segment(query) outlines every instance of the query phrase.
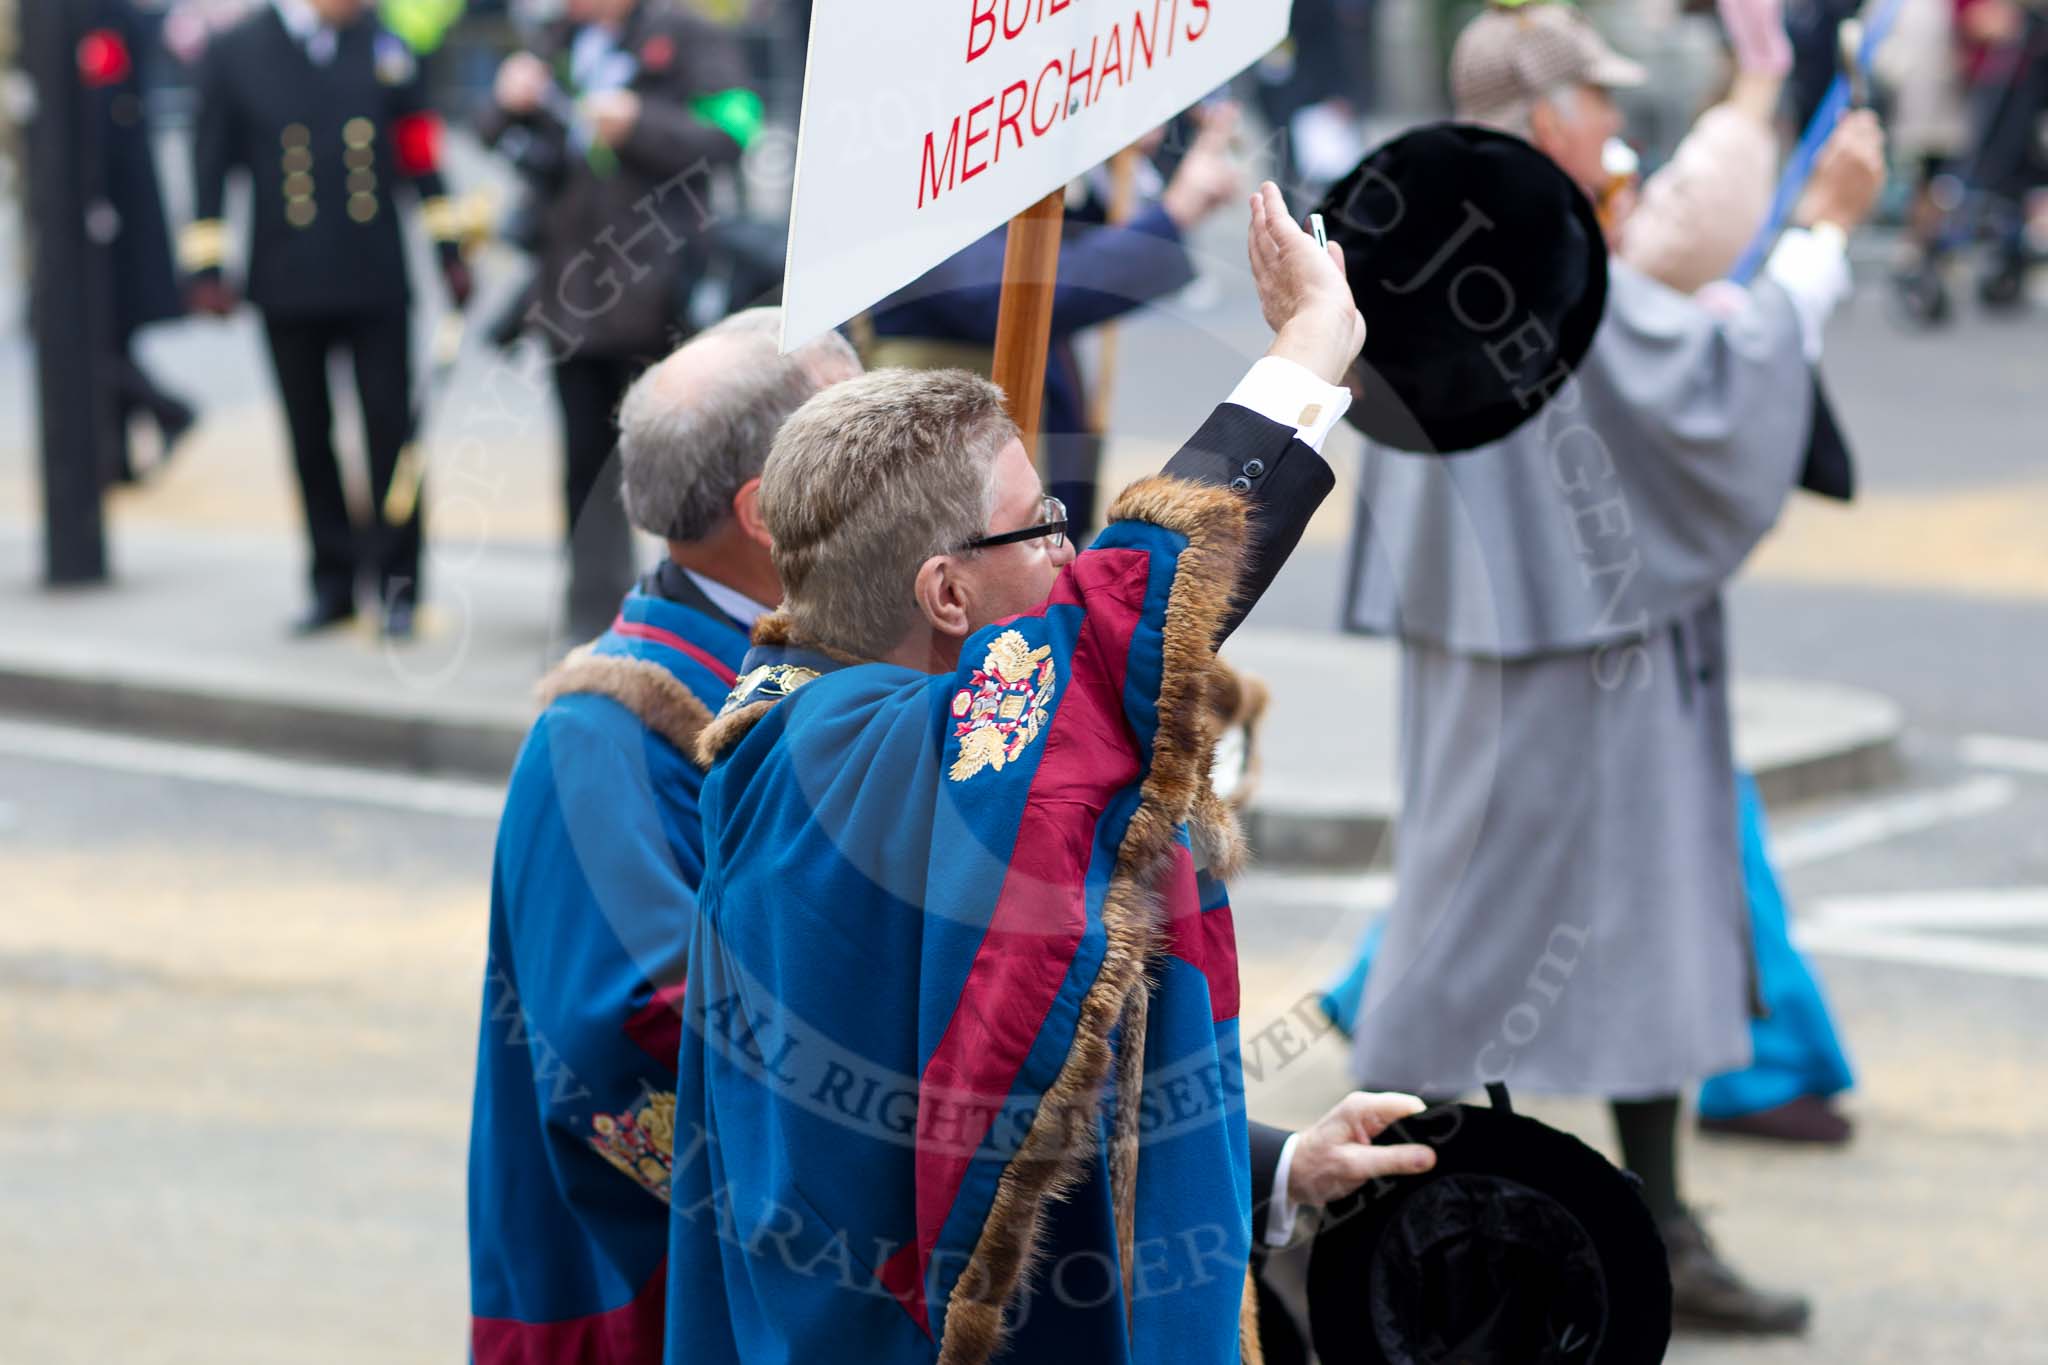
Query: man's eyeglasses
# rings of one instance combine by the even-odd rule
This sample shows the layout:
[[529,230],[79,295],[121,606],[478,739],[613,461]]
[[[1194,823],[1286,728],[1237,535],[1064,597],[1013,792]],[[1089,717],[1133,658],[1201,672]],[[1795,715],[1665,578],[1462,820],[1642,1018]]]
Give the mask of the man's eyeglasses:
[[1049,537],[1051,548],[1058,549],[1066,544],[1068,527],[1067,508],[1061,500],[1048,495],[1043,500],[1042,507],[1043,523],[1002,534],[982,537],[968,542],[964,549],[977,549],[994,547]]

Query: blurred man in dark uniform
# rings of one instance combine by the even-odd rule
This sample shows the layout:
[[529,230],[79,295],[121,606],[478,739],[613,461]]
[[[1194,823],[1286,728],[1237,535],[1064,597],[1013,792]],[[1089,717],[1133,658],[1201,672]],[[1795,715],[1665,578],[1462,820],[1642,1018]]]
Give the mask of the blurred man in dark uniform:
[[[78,55],[91,107],[91,221],[108,243],[114,326],[110,371],[122,422],[140,412],[149,416],[158,434],[158,464],[168,457],[196,418],[189,404],[161,389],[133,355],[134,334],[146,326],[184,315],[143,99],[142,71],[155,35],[129,0],[97,0]],[[115,445],[115,464],[108,474],[121,483],[135,480],[126,433]]]
[[550,350],[564,430],[570,565],[568,629],[581,639],[603,632],[636,572],[613,454],[618,405],[638,372],[685,340],[684,303],[699,272],[694,241],[707,225],[710,182],[717,167],[734,163],[761,122],[760,98],[746,88],[737,49],[709,24],[652,0],[568,0],[564,19],[543,32],[531,51],[512,54],[501,67],[480,131],[519,168],[535,196],[533,247],[541,268],[519,316]]
[[[196,218],[181,243],[195,310],[225,316],[236,303],[221,275],[227,237],[221,215],[228,172],[239,165],[253,180],[253,219],[247,267],[247,297],[261,311],[289,425],[312,549],[312,604],[293,626],[303,634],[351,619],[359,568],[375,568],[385,633],[409,638],[419,592],[422,531],[418,502],[402,525],[388,522],[382,510],[400,455],[415,429],[405,240],[397,210],[399,185],[418,195],[454,304],[466,304],[471,283],[457,246],[459,216],[444,195],[438,168],[440,121],[428,108],[413,52],[367,14],[367,0],[273,0],[213,41],[204,58],[194,153]],[[366,545],[351,518],[333,446],[328,361],[338,348],[351,354],[366,434],[371,520]]]

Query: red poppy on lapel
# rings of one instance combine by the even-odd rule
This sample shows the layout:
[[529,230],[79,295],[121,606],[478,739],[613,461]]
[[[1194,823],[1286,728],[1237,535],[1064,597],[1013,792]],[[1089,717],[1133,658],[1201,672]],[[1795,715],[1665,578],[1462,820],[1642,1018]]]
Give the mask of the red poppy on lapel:
[[117,32],[106,28],[87,33],[78,44],[77,56],[81,77],[88,88],[99,88],[120,83],[128,78],[133,68],[127,45]]

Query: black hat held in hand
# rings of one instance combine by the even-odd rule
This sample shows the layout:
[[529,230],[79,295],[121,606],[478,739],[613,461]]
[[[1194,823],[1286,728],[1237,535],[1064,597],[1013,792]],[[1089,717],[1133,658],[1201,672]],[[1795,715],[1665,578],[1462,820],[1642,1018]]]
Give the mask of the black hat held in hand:
[[1401,1122],[1381,1142],[1424,1142],[1436,1148],[1437,1165],[1425,1175],[1377,1183],[1328,1209],[1309,1264],[1308,1298],[1314,1346],[1323,1365],[1650,1365],[1663,1359],[1672,1327],[1672,1291],[1665,1248],[1633,1180],[1577,1139],[1510,1111],[1504,1087],[1491,1087],[1493,1108],[1448,1105]]
[[1505,437],[1540,410],[1590,346],[1605,308],[1608,252],[1592,202],[1550,158],[1517,137],[1474,126],[1444,123],[1420,127],[1380,147],[1332,188],[1319,208],[1328,238],[1341,244],[1354,297],[1369,327],[1356,376],[1360,392],[1347,418],[1374,441],[1402,450],[1436,453],[1465,451]]

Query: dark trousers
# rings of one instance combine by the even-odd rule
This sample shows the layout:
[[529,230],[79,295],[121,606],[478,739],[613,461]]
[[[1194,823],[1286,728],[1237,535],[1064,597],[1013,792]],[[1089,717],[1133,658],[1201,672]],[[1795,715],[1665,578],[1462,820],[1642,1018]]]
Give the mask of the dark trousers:
[[631,528],[623,507],[620,471],[614,456],[617,437],[616,419],[623,396],[642,368],[638,361],[624,356],[578,355],[556,362],[555,385],[564,429],[565,481],[570,577],[567,599],[567,628],[572,638],[589,639],[607,629],[635,576]]
[[[418,600],[423,508],[418,502],[404,525],[387,524],[382,506],[401,452],[413,435],[411,346],[408,315],[399,313],[311,319],[265,317],[265,328],[289,428],[312,553],[311,580],[316,599],[327,604],[353,601],[360,568],[375,569],[381,603]],[[337,348],[350,352],[367,445],[370,501],[368,535],[360,535],[347,503],[333,442],[333,410],[328,361]]]

